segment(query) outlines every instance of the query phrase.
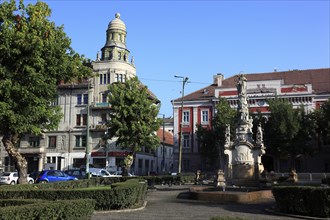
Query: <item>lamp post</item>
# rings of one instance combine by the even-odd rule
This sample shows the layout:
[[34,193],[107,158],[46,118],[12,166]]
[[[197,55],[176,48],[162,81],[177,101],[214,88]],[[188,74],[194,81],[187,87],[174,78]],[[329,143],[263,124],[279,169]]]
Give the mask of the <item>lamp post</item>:
[[182,78],[182,91],[181,108],[181,118],[180,127],[180,131],[179,140],[180,138],[179,145],[179,150],[178,167],[178,173],[181,173],[182,155],[182,145],[183,141],[182,134],[183,118],[184,116],[183,109],[183,105],[184,89],[185,85],[187,82],[189,78],[187,77],[175,75],[174,77],[178,78]]
[[87,125],[86,132],[86,150],[86,175],[89,180],[90,177],[89,168],[90,152],[89,141],[90,125],[89,121],[90,111],[90,94],[90,80],[88,80],[88,85],[87,102],[87,120],[86,127]]
[[162,172],[165,173],[165,114],[161,114],[163,115],[163,146],[162,153],[163,155],[162,154],[163,159],[162,168]]

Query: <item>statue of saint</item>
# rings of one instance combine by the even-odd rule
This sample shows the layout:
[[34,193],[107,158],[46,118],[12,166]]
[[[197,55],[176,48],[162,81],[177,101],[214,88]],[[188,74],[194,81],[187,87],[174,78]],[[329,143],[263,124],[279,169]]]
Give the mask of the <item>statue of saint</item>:
[[226,124],[225,140],[225,147],[229,147],[230,143],[230,124]]
[[100,51],[98,51],[97,54],[96,61],[100,61]]
[[256,141],[257,144],[262,144],[263,142],[263,133],[262,129],[261,122],[260,122],[257,128]]

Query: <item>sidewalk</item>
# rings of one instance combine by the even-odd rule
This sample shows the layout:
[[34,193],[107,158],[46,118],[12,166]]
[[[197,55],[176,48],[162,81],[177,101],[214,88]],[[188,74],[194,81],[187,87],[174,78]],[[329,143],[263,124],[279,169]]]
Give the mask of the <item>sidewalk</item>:
[[157,190],[149,190],[147,196],[147,203],[145,208],[136,210],[125,210],[118,212],[111,211],[102,213],[94,213],[91,219],[94,220],[121,220],[126,219],[137,220],[144,220],[148,219],[153,220],[184,220],[188,219],[201,220],[208,220],[212,217],[219,216],[224,216],[239,217],[248,220],[292,220],[298,218],[293,218],[271,214],[265,211],[266,208],[270,208],[275,204],[271,201],[266,201],[260,204],[219,204],[200,201],[177,198],[180,193],[188,192],[189,185],[183,185],[179,186],[173,185],[172,187],[164,186],[156,186]]

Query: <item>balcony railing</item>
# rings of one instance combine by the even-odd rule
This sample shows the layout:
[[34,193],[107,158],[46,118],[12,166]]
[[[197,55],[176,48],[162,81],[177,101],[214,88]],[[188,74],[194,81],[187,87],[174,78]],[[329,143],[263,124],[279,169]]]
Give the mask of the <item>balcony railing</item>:
[[92,125],[90,128],[90,130],[99,131],[106,131],[107,129],[107,125],[103,124],[99,124],[97,125]]
[[103,102],[99,103],[92,103],[91,106],[92,109],[100,109],[111,108],[111,105],[107,102]]

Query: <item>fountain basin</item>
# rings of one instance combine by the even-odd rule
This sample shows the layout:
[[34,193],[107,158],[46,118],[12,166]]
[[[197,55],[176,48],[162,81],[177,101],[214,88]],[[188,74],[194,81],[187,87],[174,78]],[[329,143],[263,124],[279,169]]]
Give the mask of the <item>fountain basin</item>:
[[244,204],[261,202],[270,201],[275,201],[271,190],[261,190],[254,188],[242,188],[226,187],[224,192],[222,188],[208,187],[191,187],[190,190],[190,196],[189,194],[190,199],[220,203],[224,204],[229,203],[235,203]]

